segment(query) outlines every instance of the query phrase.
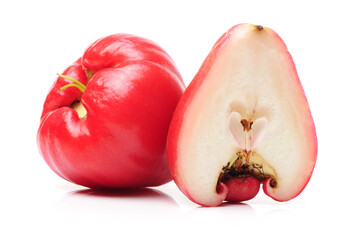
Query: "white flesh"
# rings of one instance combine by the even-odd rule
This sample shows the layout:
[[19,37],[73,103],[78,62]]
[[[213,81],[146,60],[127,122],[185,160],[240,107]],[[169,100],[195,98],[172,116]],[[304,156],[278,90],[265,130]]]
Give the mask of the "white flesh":
[[242,118],[255,120],[251,135],[253,139],[249,148],[256,152],[277,172],[277,185],[272,194],[280,200],[286,200],[298,194],[307,182],[313,168],[312,156],[313,152],[310,141],[310,129],[314,128],[306,99],[294,68],[292,60],[282,42],[274,36],[272,30],[266,29],[259,31],[252,29],[246,31],[241,28],[234,30],[228,43],[223,48],[213,64],[206,78],[194,97],[186,112],[181,130],[178,148],[179,170],[188,193],[196,201],[204,205],[216,205],[226,197],[217,193],[216,188],[219,175],[223,167],[247,144],[241,140],[245,135],[241,132],[237,134],[232,122],[237,121],[238,115]]

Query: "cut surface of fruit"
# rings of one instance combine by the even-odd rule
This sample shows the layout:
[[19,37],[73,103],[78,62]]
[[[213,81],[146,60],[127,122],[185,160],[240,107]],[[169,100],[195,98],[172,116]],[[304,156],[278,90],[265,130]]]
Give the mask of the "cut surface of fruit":
[[[172,174],[179,188],[193,201],[203,206],[215,206],[227,199],[227,195],[232,193],[249,192],[251,196],[257,194],[260,185],[254,184],[246,191],[232,188],[245,188],[229,179],[239,178],[252,182],[257,181],[264,184],[263,189],[267,195],[278,201],[287,201],[297,196],[306,185],[312,173],[315,164],[317,152],[317,141],[315,129],[308,103],[291,57],[285,45],[278,35],[271,29],[249,24],[241,24],[232,28],[219,39],[204,62],[198,73],[186,90],[175,112],[169,132],[167,152]],[[233,201],[238,199],[229,196]],[[245,200],[239,197],[239,201]]]

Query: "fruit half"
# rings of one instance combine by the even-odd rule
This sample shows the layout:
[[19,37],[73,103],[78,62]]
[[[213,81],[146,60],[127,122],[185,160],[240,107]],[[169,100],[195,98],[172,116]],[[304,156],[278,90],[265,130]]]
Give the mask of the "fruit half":
[[295,197],[304,189],[310,178],[315,164],[317,153],[317,141],[315,128],[307,100],[292,59],[283,41],[272,29],[249,24],[240,24],[230,29],[216,43],[193,80],[186,90],[177,107],[168,133],[167,154],[173,177],[180,190],[194,202],[204,206],[215,206],[225,201],[237,202],[252,199],[257,193],[262,183],[265,194],[278,201],[286,201]]

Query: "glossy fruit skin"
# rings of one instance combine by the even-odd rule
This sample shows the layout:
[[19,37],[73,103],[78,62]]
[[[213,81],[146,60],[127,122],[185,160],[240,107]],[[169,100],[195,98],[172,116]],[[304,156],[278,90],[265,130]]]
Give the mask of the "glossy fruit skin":
[[255,197],[259,191],[260,187],[260,182],[257,180],[251,177],[247,178],[233,178],[228,180],[220,185],[225,184],[227,187],[228,192],[225,201],[232,202],[240,202],[249,200]]
[[[92,188],[124,188],[154,186],[163,184],[171,180],[165,151],[168,128],[175,108],[185,88],[183,81],[174,63],[167,53],[152,41],[128,34],[115,34],[99,39],[88,47],[83,56],[65,70],[62,74],[74,78],[86,85],[86,89],[83,94],[75,87],[70,87],[61,92],[60,88],[72,82],[60,77],[56,80],[46,98],[41,117],[41,122],[37,136],[37,142],[40,153],[52,170],[63,178],[77,184]],[[80,119],[77,112],[69,106],[76,100],[80,100],[87,111],[86,118]]]

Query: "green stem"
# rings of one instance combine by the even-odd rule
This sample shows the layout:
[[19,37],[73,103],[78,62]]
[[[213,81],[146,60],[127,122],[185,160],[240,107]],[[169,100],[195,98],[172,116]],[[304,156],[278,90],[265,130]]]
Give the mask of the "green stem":
[[86,86],[79,81],[75,79],[61,74],[57,74],[58,76],[68,80],[72,81],[73,83],[68,84],[60,88],[61,92],[62,91],[68,88],[69,87],[77,87],[83,94],[84,90],[85,92]]
[[61,92],[62,91],[68,88],[69,87],[77,87],[83,94],[85,90],[86,89],[81,88],[78,84],[73,84],[75,83],[71,84],[68,84],[60,88]]

